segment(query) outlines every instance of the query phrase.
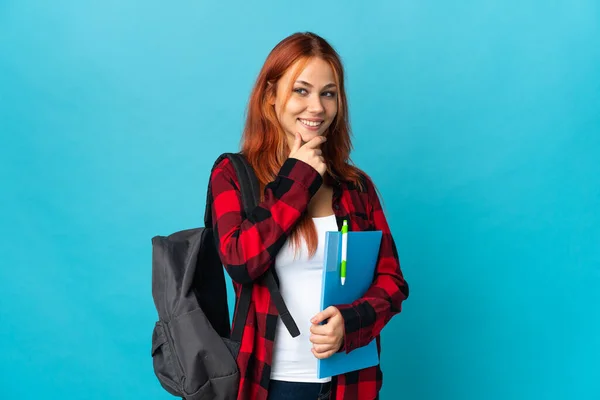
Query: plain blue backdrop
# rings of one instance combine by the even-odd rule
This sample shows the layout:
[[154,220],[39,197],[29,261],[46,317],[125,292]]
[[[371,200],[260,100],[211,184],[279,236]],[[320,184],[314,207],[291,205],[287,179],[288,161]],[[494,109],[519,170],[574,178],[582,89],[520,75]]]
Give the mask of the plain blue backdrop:
[[345,62],[354,142],[353,160],[370,174],[381,191],[411,293],[402,313],[390,322],[383,334],[384,400],[600,399],[598,360],[600,352],[600,5],[597,0],[527,1],[359,1],[247,2],[124,0],[84,1],[1,0],[0,5],[0,337],[0,399],[170,399],[151,371],[150,338],[156,315],[151,296],[151,236],[202,225],[208,170],[219,153],[238,149],[247,98],[258,71],[271,48],[288,34],[309,29],[327,38],[337,49]]

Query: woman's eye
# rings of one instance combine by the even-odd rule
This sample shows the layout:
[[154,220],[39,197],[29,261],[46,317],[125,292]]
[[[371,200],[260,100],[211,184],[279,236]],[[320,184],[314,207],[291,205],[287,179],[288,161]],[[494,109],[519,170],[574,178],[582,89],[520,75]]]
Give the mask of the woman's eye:
[[336,92],[329,91],[327,92],[322,93],[327,97],[332,97],[332,98],[336,96]]
[[303,88],[295,88],[294,91],[295,92],[300,94],[303,95],[307,93],[307,90]]

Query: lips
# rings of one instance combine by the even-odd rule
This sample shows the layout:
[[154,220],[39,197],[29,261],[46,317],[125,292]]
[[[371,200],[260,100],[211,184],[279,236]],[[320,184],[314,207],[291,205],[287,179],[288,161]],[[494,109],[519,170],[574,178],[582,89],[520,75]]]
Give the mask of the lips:
[[301,118],[298,119],[305,127],[310,128],[318,128],[323,122],[323,120],[316,120],[300,119]]

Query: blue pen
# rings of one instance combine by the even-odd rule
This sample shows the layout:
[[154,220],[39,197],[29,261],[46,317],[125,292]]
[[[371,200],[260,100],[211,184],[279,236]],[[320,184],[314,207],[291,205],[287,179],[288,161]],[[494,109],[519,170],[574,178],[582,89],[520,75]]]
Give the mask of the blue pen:
[[341,273],[341,285],[345,285],[346,275],[347,252],[347,243],[348,229],[348,225],[347,220],[344,219],[342,229],[342,244],[341,267],[340,269]]

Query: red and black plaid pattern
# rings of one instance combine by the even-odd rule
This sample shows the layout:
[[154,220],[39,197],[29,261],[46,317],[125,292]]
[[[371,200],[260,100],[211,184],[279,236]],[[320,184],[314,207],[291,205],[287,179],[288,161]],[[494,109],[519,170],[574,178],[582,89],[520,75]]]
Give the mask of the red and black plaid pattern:
[[[253,282],[252,299],[237,360],[241,376],[238,400],[263,400],[267,398],[277,318],[277,312],[267,288],[258,278],[273,265],[276,255],[285,243],[296,223],[306,210],[310,200],[324,181],[316,170],[304,162],[290,158],[284,163],[275,180],[265,187],[263,201],[246,217],[243,212],[239,185],[232,163],[225,158],[214,170],[210,178],[212,201],[212,221],[220,257],[233,282],[238,297],[243,283]],[[391,317],[401,311],[401,304],[408,296],[408,286],[401,272],[397,250],[379,200],[371,181],[365,177],[367,190],[362,191],[347,182],[334,182],[333,209],[340,229],[344,219],[348,220],[350,230],[379,230],[383,232],[382,243],[373,284],[364,296],[351,304],[337,305],[343,315],[345,323],[345,342],[341,351],[349,352],[376,339],[379,348],[379,334]],[[376,399],[382,383],[381,369],[378,366],[333,377],[332,399],[359,400]]]

